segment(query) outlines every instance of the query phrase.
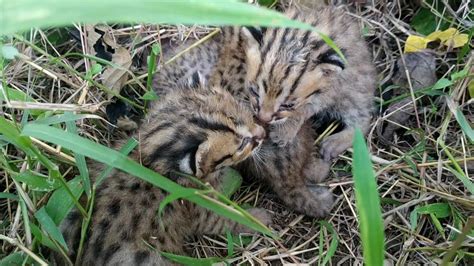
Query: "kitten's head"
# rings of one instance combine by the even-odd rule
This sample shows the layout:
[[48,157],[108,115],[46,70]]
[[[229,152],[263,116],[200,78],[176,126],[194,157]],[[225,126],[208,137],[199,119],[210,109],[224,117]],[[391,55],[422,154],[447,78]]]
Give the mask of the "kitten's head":
[[[247,68],[246,85],[253,110],[259,120],[267,124],[283,122],[297,110],[326,89],[333,79],[337,77],[346,67],[344,60],[332,49],[326,44],[316,32],[292,29],[276,28],[259,29],[246,27],[241,29],[246,42],[246,54]],[[299,19],[300,13],[289,14],[294,19]]]
[[146,130],[153,136],[153,141],[147,141],[148,159],[157,163],[158,168],[183,172],[198,177],[202,177],[226,166],[231,166],[243,161],[259,148],[265,137],[265,132],[263,128],[255,123],[252,112],[233,98],[228,92],[218,87],[207,87],[202,84],[195,88],[190,88],[173,93],[167,96],[153,111],[153,121],[159,121],[159,124]]

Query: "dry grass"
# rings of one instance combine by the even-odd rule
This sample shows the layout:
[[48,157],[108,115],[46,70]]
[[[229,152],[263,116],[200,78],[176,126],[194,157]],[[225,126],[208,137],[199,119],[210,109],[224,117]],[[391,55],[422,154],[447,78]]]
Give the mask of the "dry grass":
[[[474,198],[454,173],[459,168],[473,181],[474,171],[474,147],[462,131],[448,103],[456,103],[472,125],[474,121],[472,100],[467,92],[469,76],[455,82],[442,97],[416,96],[394,113],[417,106],[402,126],[406,131],[389,142],[380,140],[377,128],[384,123],[389,123],[393,113],[380,113],[374,120],[368,139],[381,195],[386,238],[386,261],[393,265],[437,263],[454,247],[456,237],[469,218],[473,220]],[[92,60],[79,54],[91,54],[87,33],[83,24],[67,29],[32,30],[26,38],[15,36],[11,40],[21,53],[21,57],[7,64],[2,74],[5,84],[30,96],[37,103],[6,102],[0,108],[0,113],[7,118],[19,120],[26,110],[73,111],[106,117],[105,106],[109,101],[109,94],[100,87],[100,76],[87,77]],[[316,221],[292,212],[283,206],[274,195],[261,184],[245,184],[234,198],[239,202],[265,207],[273,211],[276,216],[274,229],[281,238],[276,240],[257,235],[234,238],[235,253],[231,262],[254,264],[274,264],[299,263],[316,264],[326,255],[332,239],[337,238],[339,242],[331,263],[348,265],[362,264],[362,254],[351,174],[351,155],[350,150],[334,162],[330,179],[327,183],[338,197],[335,207],[327,221],[334,229],[334,234]],[[400,56],[407,34],[416,34],[409,23],[419,6],[411,1],[377,1],[373,4],[356,5],[352,2],[372,2],[368,1],[350,1],[348,8],[364,27],[380,74],[380,87],[386,88],[394,73],[394,64]],[[153,43],[160,43],[165,48],[186,42],[192,43],[213,32],[211,28],[199,27],[141,25],[133,27],[116,25],[111,32],[117,43],[126,48],[133,58],[130,70],[133,75],[122,89],[123,95],[135,101],[145,93],[146,71],[143,61]],[[24,250],[33,248],[23,226],[18,202],[0,199],[0,233],[13,239],[17,246],[4,242],[1,251],[7,254],[20,247]],[[105,121],[86,119],[78,123],[79,134],[103,143],[126,135],[120,130],[112,130]],[[195,257],[226,256],[228,240],[224,237],[201,237],[187,246]],[[447,77],[472,63],[472,53],[457,61],[458,51],[440,50],[436,53],[438,78]],[[434,203],[447,203],[450,209],[448,217],[439,219],[439,229],[430,215],[420,214],[416,228],[411,227],[410,215],[416,208]],[[438,16],[450,16],[454,27],[468,29],[473,23],[466,14],[470,11],[466,1],[458,1],[466,4],[444,9]],[[472,230],[470,236],[463,242],[455,255],[455,261],[462,265],[474,264],[474,241]],[[65,173],[72,172],[73,158],[62,152],[60,147],[53,147],[41,142],[36,142],[40,148],[61,162]],[[16,193],[21,186],[16,186],[0,168],[2,192]],[[24,155],[4,146],[1,151],[12,160],[22,160]],[[34,199],[33,210],[45,203],[44,199]],[[134,106],[130,114],[140,115],[140,108]],[[382,89],[376,94],[380,100]],[[73,34],[80,38],[72,39]]]

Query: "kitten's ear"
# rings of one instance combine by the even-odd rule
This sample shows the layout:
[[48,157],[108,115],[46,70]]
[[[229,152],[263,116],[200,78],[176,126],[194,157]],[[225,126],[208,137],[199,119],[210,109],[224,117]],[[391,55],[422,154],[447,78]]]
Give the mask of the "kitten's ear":
[[322,70],[324,74],[325,75],[329,75],[337,73],[345,69],[345,65],[346,63],[335,51],[331,50],[327,52],[320,55],[317,60],[319,62],[320,66],[319,66]]
[[241,30],[247,42],[247,43],[250,47],[255,46],[261,46],[263,41],[263,34],[265,29],[249,26],[245,26],[241,28]]
[[198,71],[195,71],[192,76],[188,79],[187,84],[190,88],[197,88],[201,87],[201,88],[206,86],[206,81],[204,76]]

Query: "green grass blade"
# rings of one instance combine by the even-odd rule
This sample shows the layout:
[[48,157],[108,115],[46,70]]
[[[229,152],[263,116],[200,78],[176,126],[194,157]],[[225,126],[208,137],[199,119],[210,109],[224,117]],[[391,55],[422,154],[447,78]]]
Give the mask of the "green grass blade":
[[[64,186],[54,191],[45,207],[48,214],[57,226],[65,218],[73,206],[75,201],[79,198],[83,191],[83,188],[81,183],[81,179],[79,176],[67,182],[66,186],[67,186],[71,194],[70,195]],[[71,197],[74,196],[74,199]]]
[[41,225],[42,228],[47,232],[50,237],[56,241],[67,251],[68,249],[65,241],[59,229],[55,223],[51,218],[46,211],[44,207],[36,211],[35,216],[36,218]]
[[0,116],[0,134],[2,134],[4,139],[6,140],[20,149],[24,152],[29,156],[33,158],[36,158],[49,170],[51,175],[56,178],[60,178],[60,174],[57,166],[52,162],[45,156],[32,144],[30,139],[26,137],[20,135],[19,131],[15,125],[11,122]]
[[146,87],[148,91],[151,91],[152,89],[153,74],[155,73],[156,69],[156,60],[159,54],[161,49],[158,43],[154,44],[153,44],[151,51],[151,53],[148,57],[147,59],[148,67],[148,73]]
[[27,171],[20,173],[16,175],[12,175],[13,179],[20,182],[25,183],[31,189],[35,191],[46,192],[52,191],[53,190],[59,187],[60,185],[59,181],[54,179],[50,179],[47,177],[36,174],[28,170]]
[[179,263],[183,265],[196,266],[210,266],[216,263],[222,262],[225,260],[220,258],[215,257],[203,258],[201,259],[178,255],[172,254],[173,253],[160,252],[161,255],[167,258],[172,261]]
[[472,195],[474,195],[474,184],[469,178],[465,176],[463,172],[461,172],[461,173],[452,168],[448,166],[446,166],[447,169],[459,179],[471,194]]
[[0,192],[0,199],[5,199],[18,200],[18,196],[14,194],[10,193]]
[[160,203],[158,211],[158,215],[161,219],[163,211],[166,206],[172,202],[179,199],[188,198],[195,194],[196,193],[195,190],[191,189],[185,189],[179,192],[172,193],[166,196]]
[[[23,129],[22,134],[38,138],[61,146],[83,155],[121,170],[138,177],[146,181],[171,193],[182,192],[185,188],[155,172],[138,164],[121,153],[98,144],[74,134],[55,128],[43,125],[33,124],[27,124]],[[186,199],[213,211],[218,214],[236,221],[262,233],[273,236],[272,232],[264,225],[254,218],[248,213],[234,205],[228,206],[230,200],[224,201],[227,203],[222,203],[223,198],[218,194],[219,201],[207,196],[208,191],[201,194],[202,191],[196,190],[196,194]]]
[[464,115],[458,107],[456,110],[455,117],[457,121],[461,127],[463,131],[466,135],[472,144],[473,142],[474,144],[474,131],[469,124],[469,123]]
[[[127,155],[138,145],[138,141],[133,138],[131,138],[120,148],[119,152],[125,155]],[[111,166],[107,166],[96,179],[94,186],[97,187],[111,174],[114,168]]]
[[[319,221],[320,225],[325,227],[331,234],[332,235],[332,239],[327,252],[326,255],[325,255],[321,265],[325,265],[328,264],[331,259],[334,255],[337,249],[339,242],[339,240],[336,232],[333,226],[327,222],[325,221]],[[320,246],[320,251],[322,248],[322,246]]]
[[[84,189],[89,198],[92,192],[92,191],[90,179],[89,172],[85,159],[85,157],[81,154],[74,152],[75,162],[76,160],[76,165],[80,173],[81,178],[82,177]],[[75,122],[75,121],[70,120],[66,122],[66,127],[68,131],[76,135],[77,135],[77,128]],[[64,115],[74,115],[71,113],[67,113]]]
[[58,124],[61,123],[80,120],[88,118],[93,119],[100,119],[100,117],[96,115],[84,114],[75,114],[71,113],[67,113],[58,115],[55,115],[43,118],[40,118],[31,122],[34,123],[48,125]]
[[272,27],[287,27],[313,30],[321,35],[322,39],[343,58],[342,53],[327,36],[321,33],[308,24],[292,20],[278,12],[237,1],[222,0],[218,1],[212,0],[182,0],[178,1],[160,0],[151,1],[147,0],[105,0],[101,1],[91,0],[44,0],[40,1],[32,0],[0,0],[0,6],[2,6],[2,20],[0,24],[0,35],[13,33],[27,30],[32,27],[62,26],[74,22],[94,23],[101,22],[135,22],[183,24],[232,25],[256,25]]
[[353,174],[355,182],[355,190],[357,210],[359,218],[361,239],[363,247],[363,254],[366,265],[376,266],[383,265],[384,255],[384,230],[382,221],[380,201],[374,174],[367,147],[365,143],[364,137],[360,129],[357,129],[354,136],[353,147],[354,152],[353,157]]

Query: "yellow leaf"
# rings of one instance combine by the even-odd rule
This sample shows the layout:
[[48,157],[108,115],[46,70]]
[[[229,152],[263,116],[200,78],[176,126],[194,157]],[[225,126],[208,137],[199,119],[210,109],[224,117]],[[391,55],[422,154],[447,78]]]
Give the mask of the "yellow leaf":
[[428,38],[418,36],[410,35],[407,39],[405,44],[405,48],[404,52],[407,53],[412,52],[416,52],[420,50],[424,49],[428,46],[426,45],[432,40],[426,39]]
[[456,48],[464,46],[468,41],[468,35],[466,34],[459,34],[450,39],[445,41],[443,44],[449,47]]
[[428,35],[429,36],[425,37],[431,41],[434,41],[439,39],[443,45],[453,48],[456,48],[464,46],[468,41],[468,35],[466,34],[460,34],[458,30],[454,28],[450,28],[444,31],[436,31]]

